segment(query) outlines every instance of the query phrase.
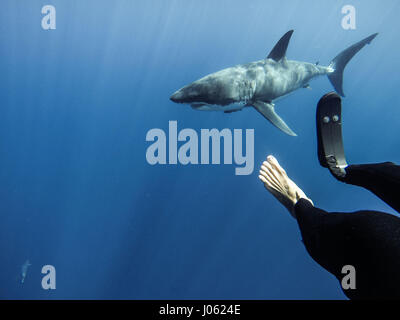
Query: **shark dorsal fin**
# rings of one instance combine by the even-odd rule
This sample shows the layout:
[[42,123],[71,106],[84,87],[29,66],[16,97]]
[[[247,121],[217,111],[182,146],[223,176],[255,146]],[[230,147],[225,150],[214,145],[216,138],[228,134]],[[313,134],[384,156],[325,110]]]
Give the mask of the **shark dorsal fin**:
[[286,54],[286,53],[289,42],[291,37],[294,30],[290,30],[281,37],[281,38],[276,44],[268,56],[267,59],[272,59],[278,62],[287,55]]

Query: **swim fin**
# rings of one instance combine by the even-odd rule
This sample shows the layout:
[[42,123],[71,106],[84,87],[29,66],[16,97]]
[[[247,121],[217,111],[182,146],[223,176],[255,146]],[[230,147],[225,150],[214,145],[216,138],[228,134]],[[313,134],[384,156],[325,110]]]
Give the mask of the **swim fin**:
[[346,168],[347,164],[344,151],[342,133],[341,97],[335,92],[330,92],[322,97],[318,103],[316,116],[317,128],[318,152],[318,158],[321,166],[328,168],[335,178],[342,181],[346,174],[344,168]]

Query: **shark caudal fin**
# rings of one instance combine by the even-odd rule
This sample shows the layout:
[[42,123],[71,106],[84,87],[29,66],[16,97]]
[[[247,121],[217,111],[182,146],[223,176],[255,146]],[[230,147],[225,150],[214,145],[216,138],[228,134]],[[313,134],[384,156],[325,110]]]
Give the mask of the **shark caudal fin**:
[[370,43],[379,33],[376,33],[372,35],[351,46],[343,51],[332,60],[329,66],[335,71],[327,75],[329,79],[335,89],[337,93],[344,97],[343,86],[343,73],[344,69],[347,64],[356,53],[362,49],[365,45]]

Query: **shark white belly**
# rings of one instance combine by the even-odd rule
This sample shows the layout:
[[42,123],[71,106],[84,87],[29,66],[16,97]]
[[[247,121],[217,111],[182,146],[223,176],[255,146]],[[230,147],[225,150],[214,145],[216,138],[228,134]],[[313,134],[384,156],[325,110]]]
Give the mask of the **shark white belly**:
[[238,111],[244,108],[247,105],[244,103],[239,103],[241,102],[237,103],[233,103],[225,106],[218,105],[216,104],[200,103],[195,103],[191,104],[191,108],[201,111],[222,111],[227,113],[229,112],[233,112]]

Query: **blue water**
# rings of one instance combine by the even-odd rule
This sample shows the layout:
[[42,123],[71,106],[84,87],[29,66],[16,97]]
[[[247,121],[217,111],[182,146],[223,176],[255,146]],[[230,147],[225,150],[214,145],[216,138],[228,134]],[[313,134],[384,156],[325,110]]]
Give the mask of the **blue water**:
[[[336,279],[310,258],[302,243],[298,226],[285,209],[267,192],[258,180],[258,167],[268,154],[273,154],[316,205],[327,210],[350,211],[367,208],[395,212],[366,190],[338,183],[319,165],[316,157],[315,108],[318,99],[332,88],[326,77],[311,82],[312,90],[302,89],[276,104],[278,112],[299,136],[294,138],[283,134],[252,109],[230,114],[194,111],[190,107],[171,103],[168,96],[184,85],[219,69],[264,58],[279,38],[290,29],[295,29],[287,54],[290,59],[326,64],[342,50],[376,31],[380,35],[350,62],[345,71],[343,108],[345,147],[349,163],[400,161],[398,129],[400,116],[399,86],[400,48],[398,37],[400,4],[397,0],[377,1],[350,1],[357,9],[356,30],[343,30],[341,8],[349,1],[227,1],[223,0],[129,1],[70,0],[36,1],[2,0],[0,15],[0,299],[345,299]],[[167,131],[170,119],[178,121],[178,130],[191,127],[198,132],[203,128],[255,129],[255,171],[249,176],[235,176],[234,165],[149,165],[146,160],[146,133],[154,127]],[[44,4],[54,5],[57,11],[57,30],[43,30],[41,9]],[[41,267],[52,264],[56,269],[56,290],[42,290]],[[23,285],[20,280],[21,266],[28,258],[31,264]]]

